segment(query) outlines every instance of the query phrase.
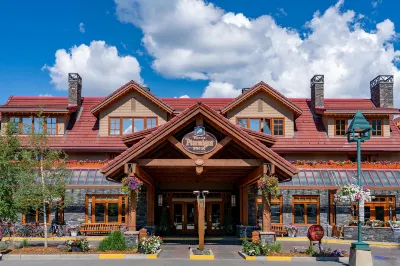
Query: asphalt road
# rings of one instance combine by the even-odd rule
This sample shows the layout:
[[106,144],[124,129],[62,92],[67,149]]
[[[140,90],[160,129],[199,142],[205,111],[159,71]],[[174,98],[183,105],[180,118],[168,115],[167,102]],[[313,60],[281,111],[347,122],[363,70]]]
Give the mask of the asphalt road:
[[[336,262],[283,262],[261,261],[230,260],[201,261],[187,260],[111,260],[66,260],[48,261],[32,260],[30,261],[2,261],[0,264],[6,266],[55,266],[53,265],[62,266],[71,266],[69,265],[78,266],[126,266],[130,265],[147,266],[190,266],[211,265],[215,266],[217,265],[224,266],[228,265],[230,266],[259,265],[280,266],[285,265],[308,266],[318,265],[325,266],[343,266],[344,264]],[[374,266],[399,266],[398,262],[392,261],[386,261],[374,260]]]

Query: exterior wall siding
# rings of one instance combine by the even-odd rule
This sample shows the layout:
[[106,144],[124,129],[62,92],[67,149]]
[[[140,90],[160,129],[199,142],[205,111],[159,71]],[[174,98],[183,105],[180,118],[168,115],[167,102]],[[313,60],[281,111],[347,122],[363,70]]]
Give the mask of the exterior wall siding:
[[[248,99],[228,112],[227,117],[232,123],[237,124],[236,118],[285,118],[285,136],[294,136],[294,115],[292,111],[281,103],[265,93],[259,93],[252,96]],[[261,108],[259,100],[260,98],[262,101],[262,108]]]
[[[129,92],[116,101],[112,103],[107,107],[102,110],[99,115],[99,136],[107,136],[109,127],[109,117],[158,117],[158,125],[162,125],[166,122],[168,118],[167,113],[153,103],[149,100],[140,94],[136,92]],[[136,98],[135,104],[132,104],[131,99]]]

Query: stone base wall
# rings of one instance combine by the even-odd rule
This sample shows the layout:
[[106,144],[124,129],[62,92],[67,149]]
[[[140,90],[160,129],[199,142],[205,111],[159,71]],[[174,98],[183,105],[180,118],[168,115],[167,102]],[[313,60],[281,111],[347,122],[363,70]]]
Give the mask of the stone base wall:
[[[363,226],[361,230],[362,232],[362,240],[365,241],[391,242],[395,242],[395,240],[394,231],[389,227],[375,227],[375,228]],[[356,226],[344,226],[344,240],[357,240],[358,236],[358,227]]]

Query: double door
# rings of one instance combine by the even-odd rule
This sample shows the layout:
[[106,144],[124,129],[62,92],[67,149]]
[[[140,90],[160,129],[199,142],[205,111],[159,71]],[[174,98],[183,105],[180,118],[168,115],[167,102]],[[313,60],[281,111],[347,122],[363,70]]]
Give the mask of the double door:
[[[198,217],[197,202],[174,202],[172,212],[172,229],[175,234],[198,234]],[[219,234],[223,232],[222,228],[223,224],[223,204],[220,202],[207,202],[205,208],[205,216],[204,229],[207,234]]]

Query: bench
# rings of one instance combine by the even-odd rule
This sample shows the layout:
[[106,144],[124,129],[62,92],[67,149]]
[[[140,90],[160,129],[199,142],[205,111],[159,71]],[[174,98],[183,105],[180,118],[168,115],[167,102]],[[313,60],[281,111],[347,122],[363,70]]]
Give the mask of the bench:
[[80,228],[80,232],[87,236],[89,234],[98,235],[110,233],[114,231],[120,231],[121,225],[119,224],[98,223],[85,223],[87,224],[82,224]]
[[284,229],[284,225],[282,224],[272,224],[271,227],[271,231],[275,232],[276,234],[281,236],[282,238],[285,233],[286,235],[286,230]]

